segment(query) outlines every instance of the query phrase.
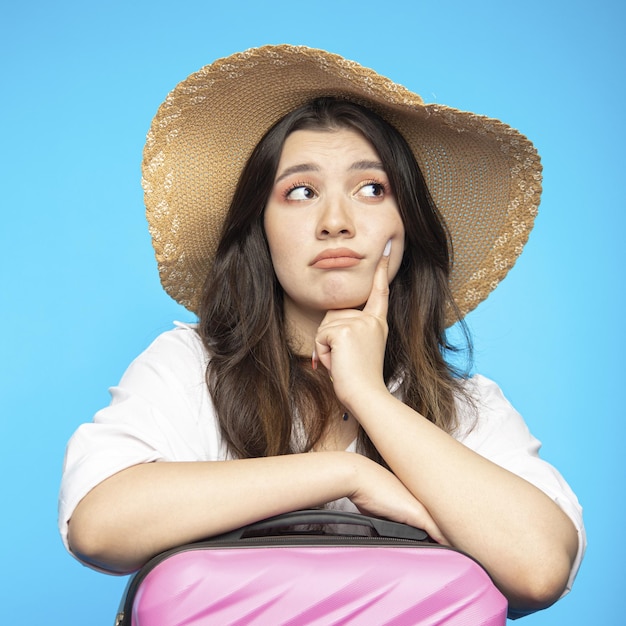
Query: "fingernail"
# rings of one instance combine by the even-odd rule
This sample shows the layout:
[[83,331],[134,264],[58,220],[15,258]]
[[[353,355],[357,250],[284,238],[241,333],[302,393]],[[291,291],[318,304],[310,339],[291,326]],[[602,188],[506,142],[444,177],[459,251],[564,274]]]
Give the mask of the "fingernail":
[[315,370],[317,369],[317,356],[315,348],[312,353],[311,364],[312,362],[312,369]]
[[390,256],[391,248],[391,240],[390,238],[387,242],[383,251],[383,256],[386,257]]

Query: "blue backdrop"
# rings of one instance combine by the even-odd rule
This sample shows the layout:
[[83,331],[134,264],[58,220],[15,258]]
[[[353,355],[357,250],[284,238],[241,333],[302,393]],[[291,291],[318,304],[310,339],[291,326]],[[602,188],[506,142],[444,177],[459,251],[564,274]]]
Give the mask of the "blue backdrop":
[[5,2],[0,23],[1,109],[0,172],[0,275],[3,331],[0,346],[2,525],[4,583],[0,587],[3,624],[111,625],[125,580],[91,572],[65,554],[56,530],[56,500],[65,443],[75,428],[108,401],[107,387],[116,383],[129,361],[175,319],[192,320],[191,315],[173,303],[160,288],[144,217],[140,176],[141,150],[150,121],[167,92],[182,78],[215,58],[265,43],[299,43],[329,49],[375,69],[423,95],[425,99],[501,118],[526,133],[537,145],[544,162],[544,197],[535,228],[522,258],[499,289],[468,318],[476,342],[476,369],[497,380],[544,444],[543,455],[561,470],[583,502],[589,537],[589,551],[572,594],[551,609],[523,620],[529,626],[623,623],[624,497],[625,460],[621,439],[624,410],[618,398],[623,384],[624,227],[624,5],[618,1],[528,0],[517,4],[493,0],[313,2],[134,1],[80,2],[72,0]]

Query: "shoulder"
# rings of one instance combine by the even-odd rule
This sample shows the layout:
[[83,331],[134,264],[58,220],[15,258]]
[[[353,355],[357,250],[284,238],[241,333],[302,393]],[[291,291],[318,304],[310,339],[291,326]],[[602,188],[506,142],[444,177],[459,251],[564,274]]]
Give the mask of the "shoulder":
[[490,410],[496,408],[512,408],[499,385],[494,381],[480,374],[476,374],[463,380],[461,384],[465,397],[460,397],[456,400],[462,410],[473,403],[480,410]]
[[133,360],[124,375],[125,380],[139,373],[151,375],[158,373],[163,374],[167,373],[171,374],[176,378],[188,378],[193,372],[202,373],[203,377],[209,360],[208,355],[194,324],[175,322],[173,328],[158,335],[146,349]]
[[480,374],[474,374],[474,375],[463,380],[462,383],[464,390],[477,400],[484,402],[498,398],[504,397],[500,388],[496,382]]
[[200,359],[206,363],[208,360],[207,354],[197,330],[197,324],[179,322],[175,321],[173,327],[157,336],[143,353],[141,356],[151,357],[166,356],[192,357]]
[[539,443],[532,436],[523,418],[509,401],[498,384],[494,381],[480,374],[477,374],[463,381],[463,393],[457,399],[457,407],[459,424],[457,429],[456,438],[475,449],[495,445],[499,447],[505,441],[510,445],[516,442],[520,445],[535,447]]
[[180,422],[183,415],[195,416],[196,420],[210,403],[206,381],[206,374],[209,357],[194,325],[175,323],[174,327],[158,335],[147,348],[136,357],[125,370],[118,384],[110,388],[111,404],[96,414],[96,420],[119,418],[125,421],[140,421],[144,424],[157,418],[166,416],[174,422]]

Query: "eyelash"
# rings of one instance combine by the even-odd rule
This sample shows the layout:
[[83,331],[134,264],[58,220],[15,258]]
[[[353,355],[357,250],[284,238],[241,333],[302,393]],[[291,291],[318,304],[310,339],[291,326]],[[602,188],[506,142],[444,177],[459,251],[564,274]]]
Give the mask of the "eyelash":
[[382,195],[387,195],[390,190],[388,184],[379,180],[373,179],[362,182],[364,183],[359,187],[359,191],[364,188],[368,186],[375,186],[379,187],[382,191]]
[[[311,190],[315,193],[315,188],[309,183],[303,181],[299,181],[291,184],[285,189],[282,195],[285,200],[289,199],[289,196],[294,190],[302,188],[307,188]],[[387,195],[390,191],[388,183],[375,179],[370,179],[362,182],[362,184],[358,187],[358,191],[368,186],[378,186],[382,191],[382,195]]]
[[287,187],[283,193],[283,198],[287,200],[292,191],[296,189],[303,188],[307,188],[315,191],[314,187],[310,184],[305,182],[294,182]]

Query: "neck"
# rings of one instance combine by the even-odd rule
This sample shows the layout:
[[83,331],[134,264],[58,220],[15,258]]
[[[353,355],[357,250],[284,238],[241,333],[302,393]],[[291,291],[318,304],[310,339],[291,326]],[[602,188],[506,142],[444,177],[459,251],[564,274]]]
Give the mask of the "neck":
[[318,329],[324,317],[325,312],[315,311],[305,311],[295,306],[291,299],[285,298],[284,309],[284,313],[286,329],[288,340],[292,350],[300,356],[310,357],[313,351],[314,345],[314,340]]

